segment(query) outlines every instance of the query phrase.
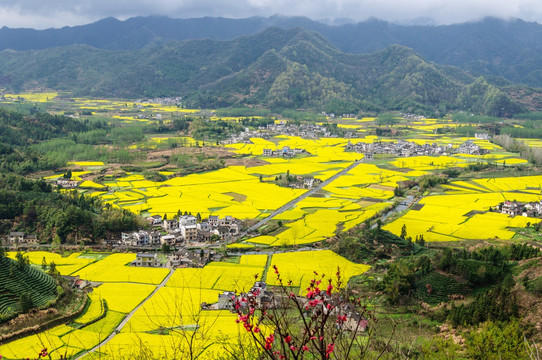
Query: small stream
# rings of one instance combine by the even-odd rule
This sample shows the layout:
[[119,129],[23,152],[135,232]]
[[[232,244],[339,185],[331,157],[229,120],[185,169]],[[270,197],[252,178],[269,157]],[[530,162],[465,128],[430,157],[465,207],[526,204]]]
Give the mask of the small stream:
[[[412,195],[408,195],[405,199],[398,204],[394,209],[385,214],[381,217],[382,222],[385,222],[391,215],[399,213],[409,208],[409,207],[412,203],[414,201],[414,197]],[[370,228],[376,228],[377,224],[372,224],[374,225]]]

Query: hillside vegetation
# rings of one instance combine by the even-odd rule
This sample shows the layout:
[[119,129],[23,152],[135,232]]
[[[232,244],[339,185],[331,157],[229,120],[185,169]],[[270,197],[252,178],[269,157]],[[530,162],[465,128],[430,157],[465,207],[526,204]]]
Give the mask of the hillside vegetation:
[[410,47],[425,58],[436,63],[457,66],[473,74],[494,77],[497,82],[509,81],[538,87],[542,86],[542,76],[540,70],[540,55],[542,51],[542,25],[517,19],[507,20],[488,18],[475,22],[447,25],[399,25],[371,18],[359,23],[333,26],[302,17],[291,17],[273,16],[268,18],[254,17],[243,19],[209,18],[189,19],[173,19],[166,17],[151,16],[131,18],[124,21],[108,18],[86,25],[43,30],[1,28],[0,33],[0,49],[29,50],[83,44],[102,49],[119,50],[137,50],[174,40],[189,40],[200,39],[229,40],[258,33],[271,26],[287,29],[299,27],[319,33],[345,53],[366,54],[382,50],[394,43]]
[[22,312],[26,312],[31,308],[44,306],[53,300],[57,297],[57,287],[55,279],[41,271],[34,268],[29,265],[21,255],[17,261],[8,258],[4,256],[0,256],[0,318],[4,316],[8,316],[14,313]]
[[285,30],[278,28],[269,28],[261,33],[228,41],[202,40],[170,42],[141,49],[121,51],[97,49],[86,45],[77,45],[39,50],[18,51],[4,50],[0,57],[0,76],[3,80],[1,85],[15,92],[38,87],[69,91],[81,95],[127,97],[183,96],[187,106],[207,108],[262,105],[273,109],[298,108],[341,113],[364,111],[399,110],[432,114],[443,114],[451,110],[465,110],[478,113],[503,116],[525,111],[521,97],[513,100],[500,88],[481,78],[476,78],[455,68],[444,67],[428,62],[411,49],[394,45],[371,55],[356,55],[343,53],[320,35],[300,28]]

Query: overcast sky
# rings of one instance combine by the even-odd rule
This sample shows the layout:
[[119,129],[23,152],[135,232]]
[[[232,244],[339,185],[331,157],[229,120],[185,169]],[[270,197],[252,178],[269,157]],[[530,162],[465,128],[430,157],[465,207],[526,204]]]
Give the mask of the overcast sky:
[[306,16],[315,20],[348,18],[357,21],[361,21],[371,17],[398,22],[405,22],[413,19],[430,18],[437,24],[446,24],[476,20],[486,16],[509,18],[513,17],[542,23],[542,0],[352,0],[152,0],[0,0],[0,26],[38,28],[38,29],[86,24],[107,17],[112,16],[122,20],[134,16],[165,15],[176,18],[185,18],[209,16],[218,17],[242,18],[256,15],[269,16],[276,14],[289,16],[293,15]]

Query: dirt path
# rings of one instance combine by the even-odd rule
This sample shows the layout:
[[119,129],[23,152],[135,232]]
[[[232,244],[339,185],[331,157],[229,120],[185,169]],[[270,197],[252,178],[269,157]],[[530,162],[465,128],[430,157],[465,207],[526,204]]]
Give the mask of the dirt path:
[[148,296],[135,308],[131,311],[115,329],[106,339],[91,349],[87,351],[75,358],[75,360],[79,360],[88,354],[92,353],[98,350],[103,346],[107,344],[115,335],[117,335],[128,322],[139,308],[140,308],[151,298],[155,295],[158,290],[165,286],[168,281],[174,272],[171,268],[169,273],[164,279],[155,289],[152,293]]

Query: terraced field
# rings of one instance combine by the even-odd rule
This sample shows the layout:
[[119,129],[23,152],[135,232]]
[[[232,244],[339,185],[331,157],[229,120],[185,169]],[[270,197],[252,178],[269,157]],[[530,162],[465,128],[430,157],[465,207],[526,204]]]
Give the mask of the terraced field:
[[57,297],[56,282],[53,278],[41,271],[28,266],[21,270],[17,269],[11,270],[17,266],[16,262],[8,258],[0,258],[0,315],[7,315],[21,311],[20,304],[20,299],[22,294],[28,294],[32,301],[33,306],[40,307],[45,305]]

